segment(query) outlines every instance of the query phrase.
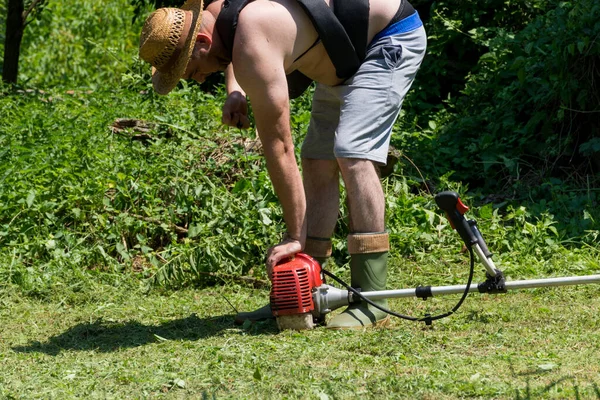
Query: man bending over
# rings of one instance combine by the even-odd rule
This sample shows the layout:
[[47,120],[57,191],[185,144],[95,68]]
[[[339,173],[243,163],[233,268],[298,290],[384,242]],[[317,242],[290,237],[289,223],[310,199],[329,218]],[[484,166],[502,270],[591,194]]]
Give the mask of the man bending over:
[[[268,250],[266,264],[268,275],[279,261],[303,250],[323,264],[331,252],[331,239],[338,217],[341,175],[347,192],[350,231],[347,244],[351,259],[351,285],[366,291],[385,289],[389,240],[384,224],[385,201],[377,167],[385,164],[392,128],[405,97],[415,77],[426,50],[426,35],[418,15],[407,0],[216,0],[205,6],[201,0],[189,0],[180,8],[159,8],[147,18],[141,35],[140,57],[153,66],[153,86],[159,94],[168,94],[182,78],[202,82],[213,72],[225,71],[228,96],[223,109],[223,122],[232,126],[248,128],[246,95],[250,99],[270,178],[281,204],[287,232],[282,241]],[[301,177],[295,157],[290,125],[290,95],[298,95],[311,80],[317,83],[313,99],[310,125],[301,152],[303,173]],[[365,303],[351,305],[328,322],[327,328],[346,329],[383,325],[389,320],[386,314]],[[236,316],[236,322],[273,318],[268,305],[257,310]]]

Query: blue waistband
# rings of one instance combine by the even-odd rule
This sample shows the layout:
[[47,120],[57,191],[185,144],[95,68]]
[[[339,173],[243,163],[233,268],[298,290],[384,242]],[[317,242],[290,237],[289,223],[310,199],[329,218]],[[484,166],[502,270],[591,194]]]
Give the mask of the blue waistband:
[[416,12],[410,16],[403,19],[389,26],[375,36],[372,41],[373,42],[385,37],[391,36],[396,34],[409,32],[415,30],[423,25],[420,19],[418,12],[414,11]]

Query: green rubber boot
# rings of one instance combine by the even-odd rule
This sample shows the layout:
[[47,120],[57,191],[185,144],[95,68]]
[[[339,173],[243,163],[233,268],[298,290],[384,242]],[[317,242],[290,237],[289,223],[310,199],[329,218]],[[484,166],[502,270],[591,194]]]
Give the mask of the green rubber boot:
[[[362,234],[348,235],[348,249],[351,255],[350,267],[351,271],[351,287],[356,288],[361,288],[361,292],[385,290],[387,277],[387,260],[389,249],[389,239],[387,233],[377,233],[373,234]],[[384,326],[388,324],[390,318],[388,314],[365,302],[361,302],[350,305],[340,314],[334,316],[327,324],[327,329],[362,329],[366,327]],[[373,301],[384,308],[388,307],[387,299]]]
[[[312,256],[322,267],[325,265],[331,254],[331,241],[328,239],[308,237],[306,241],[304,252],[307,254]],[[272,313],[271,304],[267,304],[258,309],[250,312],[243,312],[239,313],[235,316],[234,323],[236,325],[243,325],[246,320],[253,322],[257,322],[275,319]]]

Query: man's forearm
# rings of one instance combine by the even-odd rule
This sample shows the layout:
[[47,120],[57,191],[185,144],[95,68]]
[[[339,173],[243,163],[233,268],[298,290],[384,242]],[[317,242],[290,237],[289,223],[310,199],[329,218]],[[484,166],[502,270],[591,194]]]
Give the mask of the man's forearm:
[[233,65],[231,62],[225,70],[225,82],[227,93],[228,94],[235,92],[240,92],[244,97],[246,94],[237,81],[233,69]]
[[271,180],[282,207],[284,219],[289,236],[304,245],[306,234],[306,201],[302,179],[296,161],[293,143],[286,143],[277,139],[274,140],[269,138],[269,131],[266,135],[260,134],[263,145],[267,167]]

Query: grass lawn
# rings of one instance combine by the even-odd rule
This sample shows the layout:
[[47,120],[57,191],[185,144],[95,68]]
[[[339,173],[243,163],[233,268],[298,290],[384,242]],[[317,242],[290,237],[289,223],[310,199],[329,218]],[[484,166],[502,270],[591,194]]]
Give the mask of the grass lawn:
[[[8,289],[0,293],[0,398],[296,398],[319,399],[374,398],[442,399],[471,398],[524,399],[600,399],[600,315],[600,297],[597,285],[563,288],[526,290],[505,295],[470,295],[456,315],[434,323],[433,327],[394,319],[389,329],[348,332],[334,332],[321,328],[304,332],[278,332],[274,323],[267,322],[238,328],[233,323],[234,307],[243,311],[264,304],[269,292],[235,285],[146,294],[134,282],[118,286],[96,285],[93,291],[72,292],[59,290],[44,300],[22,296]],[[429,306],[443,311],[452,306],[458,297],[453,296],[425,301],[414,299],[391,301],[395,311],[421,315]]]

